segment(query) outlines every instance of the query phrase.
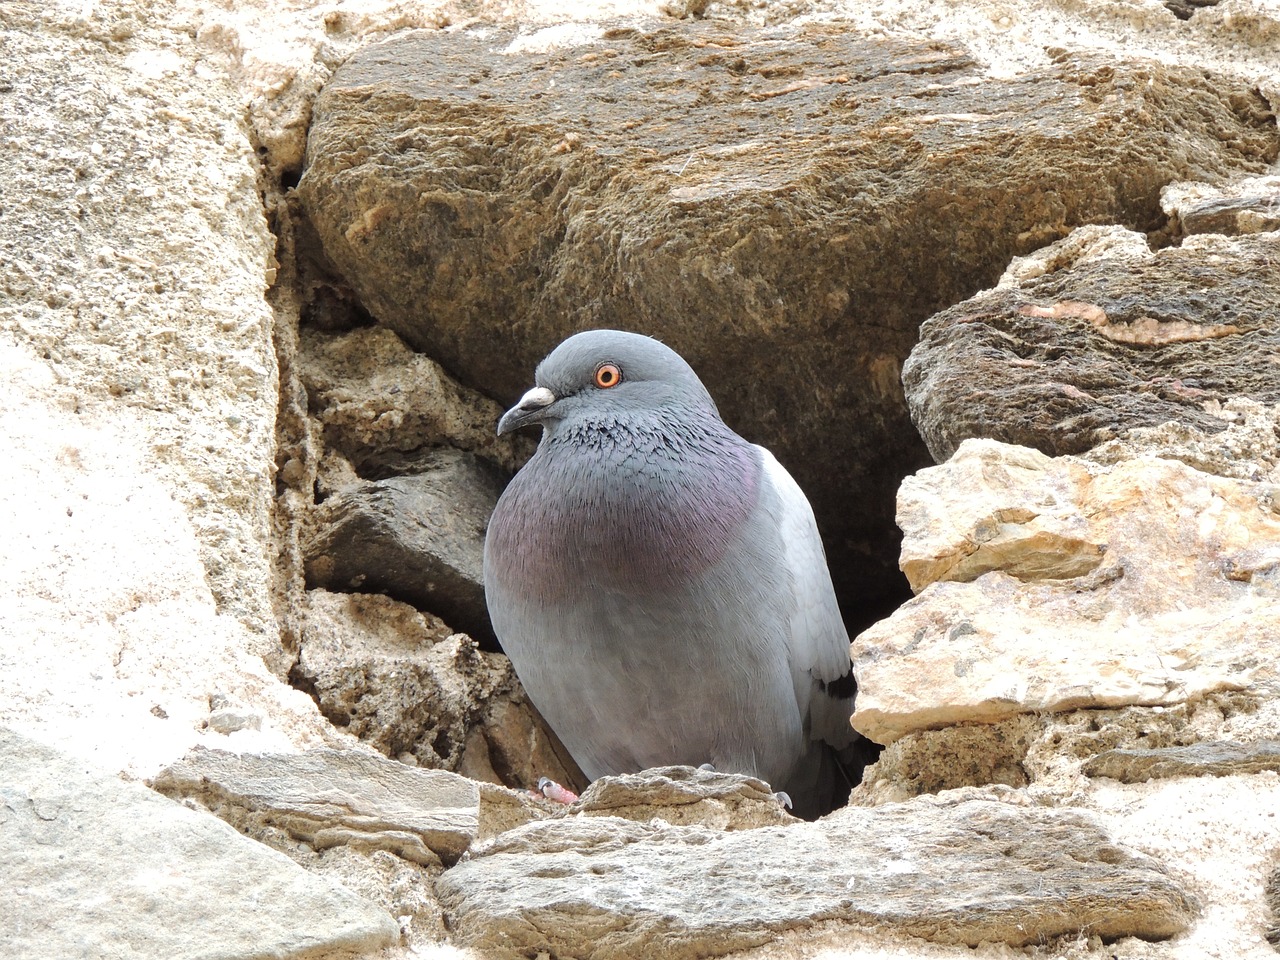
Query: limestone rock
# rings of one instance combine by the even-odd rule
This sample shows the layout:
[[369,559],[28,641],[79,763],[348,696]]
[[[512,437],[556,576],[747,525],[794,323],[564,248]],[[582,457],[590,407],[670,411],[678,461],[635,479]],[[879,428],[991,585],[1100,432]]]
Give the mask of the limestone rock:
[[1258,358],[1280,355],[1280,328],[1273,305],[1280,297],[1280,233],[1231,238],[1210,235],[1190,238],[1182,246],[1151,252],[1142,237],[1117,228],[1087,227],[1033,255],[1015,261],[997,286],[928,319],[902,372],[912,418],[936,460],[945,461],[965,438],[982,437],[1035,448],[1051,455],[1078,453],[1137,428],[1175,421],[1211,434],[1225,427],[1209,408],[1240,396],[1272,404],[1280,399],[1280,374]]
[[1082,465],[1074,472],[1050,469],[1052,460],[1037,451],[1019,447],[999,447],[999,455],[984,456],[977,452],[997,449],[973,443],[965,456],[955,456],[946,474],[923,471],[904,481],[899,494],[899,524],[912,535],[903,545],[899,565],[915,592],[938,580],[968,582],[997,569],[1023,581],[1071,579],[1088,575],[1101,565],[1107,545],[1094,536],[1074,497],[1088,469]]
[[148,776],[204,738],[224,737],[210,725],[210,694],[221,689],[264,717],[227,735],[271,750],[323,743],[334,734],[306,698],[279,682],[281,643],[273,608],[272,525],[277,379],[272,312],[263,295],[274,275],[273,244],[260,196],[260,169],[237,90],[218,70],[206,70],[192,35],[170,26],[161,7],[117,0],[76,8],[17,0],[0,13],[0,42],[6,63],[0,94],[0,385],[0,596],[0,722],[113,769]]
[[0,105],[0,179],[5,185],[0,234],[0,326],[7,347],[25,353],[47,369],[51,382],[37,394],[50,408],[86,425],[135,434],[120,444],[124,455],[137,461],[137,471],[176,501],[194,533],[206,580],[220,610],[250,630],[252,653],[273,658],[277,641],[271,595],[271,508],[277,376],[272,314],[263,293],[274,277],[273,244],[259,190],[259,167],[238,93],[226,76],[201,70],[196,40],[145,5],[114,1],[101,7],[73,9],[31,2],[6,2],[0,32],[6,66]]
[[1029,252],[1081,222],[1120,222],[1147,229],[1159,219],[1158,191],[1172,179],[1217,180],[1230,171],[1260,172],[1277,150],[1266,102],[1246,84],[1178,67],[1064,56],[1056,66],[1003,80],[987,75],[962,49],[861,35],[846,22],[789,24],[761,30],[688,21],[660,26],[584,27],[577,43],[541,44],[502,28],[407,34],[360,51],[338,70],[317,101],[299,193],[329,256],[372,314],[467,384],[509,404],[528,386],[534,365],[561,337],[588,326],[615,326],[644,331],[668,341],[701,373],[731,425],[772,449],[813,500],[849,618],[865,621],[867,598],[901,589],[895,571],[877,559],[895,538],[888,506],[899,477],[927,461],[908,424],[898,374],[923,318],[993,282],[1013,254]]
[[195,799],[239,829],[253,823],[276,827],[318,849],[344,845],[360,851],[387,850],[408,861],[426,865],[455,862],[476,835],[479,807],[478,787],[466,779],[444,771],[418,769],[369,753],[320,749],[298,754],[242,754],[199,748],[177,763],[168,767],[155,777],[151,786],[169,796]]
[[452,634],[443,623],[398,602],[377,595],[335,594],[316,589],[308,592],[299,659],[290,676],[294,683],[312,694],[326,718],[388,756],[428,767],[454,770],[473,778],[529,789],[544,775],[576,788],[585,783],[581,773],[528,702],[506,656],[481,651],[467,636]]
[[497,438],[496,424],[504,409],[497,403],[457,384],[432,359],[411,350],[388,328],[374,327],[333,335],[304,327],[300,335],[298,363],[312,413],[321,424],[326,444],[342,453],[365,478],[390,460],[430,447],[448,446],[478,454],[513,472],[532,452],[533,438],[523,435]]
[[423,453],[411,465],[416,472],[353,486],[319,504],[312,519],[312,534],[303,545],[307,583],[311,587],[384,593],[440,616],[453,627],[491,645],[496,645],[485,604],[483,582],[483,548],[485,527],[502,489],[502,478],[473,455],[445,449]]
[[479,784],[481,801],[478,840],[485,841],[524,824],[552,816],[555,812],[549,801],[535,793],[533,789],[514,789],[481,780]]
[[[422,865],[401,858],[393,852],[344,844],[316,850],[298,841],[285,839],[277,847],[310,872],[340,884],[357,895],[380,907],[399,923],[404,956],[415,958],[415,949],[431,955],[428,945],[437,946],[447,939],[442,910],[435,896],[433,877],[440,873],[439,864]],[[262,836],[276,831],[251,828],[249,836],[268,843],[285,836]],[[388,951],[380,960],[401,960],[401,951]]]
[[0,824],[0,915],[4,916],[4,954],[13,960],[122,955],[149,960],[297,958],[378,950],[398,942],[400,929],[388,914],[328,880],[312,876],[281,855],[245,837],[214,817],[185,808],[137,784],[91,771],[89,765],[0,728]]
[[1198,742],[1193,745],[1147,749],[1114,749],[1100,754],[1084,764],[1084,772],[1090,777],[1106,777],[1128,783],[1136,783],[1178,776],[1227,776],[1258,773],[1265,771],[1280,772],[1280,741],[1261,741],[1253,743],[1221,742]]
[[1136,456],[1149,456],[1180,461],[1204,473],[1262,484],[1258,489],[1263,501],[1268,504],[1280,502],[1280,490],[1274,486],[1280,478],[1280,406],[1239,398],[1220,405],[1210,403],[1205,406],[1222,422],[1222,430],[1210,434],[1174,420],[1155,427],[1132,429],[1124,438],[1106,442],[1090,450],[1083,458],[1093,463],[1113,465]]
[[588,781],[575,762],[527,697],[508,663],[511,685],[503,695],[493,697],[484,706],[480,721],[468,734],[458,771],[468,776],[514,787],[533,788],[545,775],[575,791],[580,791]]
[[[1033,774],[1027,761],[1033,740],[1043,738],[1043,732],[1035,727],[1029,715],[1019,715],[1003,721],[978,724],[961,724],[907,733],[896,739],[883,750],[874,762],[865,768],[861,780],[851,791],[850,804],[869,806],[957,788],[997,785],[1010,788],[1025,788],[1031,783]],[[1063,744],[1061,752],[1068,755],[1069,747]]]
[[[1280,627],[1280,519],[1271,508],[1273,486],[1206,475],[1180,462],[1144,454],[1104,465],[1073,457],[1055,458],[988,440],[967,440],[949,462],[903,481],[899,515],[905,534],[903,560],[920,595],[853,641],[853,656],[860,689],[853,725],[868,737],[886,745],[911,731],[975,721],[992,722],[1020,713],[1135,704],[1174,704],[1221,689],[1276,690],[1279,679],[1271,639]],[[1078,570],[1045,561],[1046,541],[1065,558],[1089,558],[1091,564]]]
[[233,607],[219,610],[199,526],[149,463],[145,421],[125,410],[103,411],[85,398],[79,414],[63,408],[56,376],[46,363],[16,347],[0,344],[0,412],[4,449],[0,465],[0,585],[6,612],[0,619],[0,723],[111,768],[147,777],[200,742],[234,737],[239,748],[282,750],[332,742],[335,733],[305,697],[283,684],[254,652],[263,638],[247,629]]
[[1062,713],[1023,713],[995,722],[961,724],[906,733],[884,749],[854,789],[849,802],[864,806],[905,800],[926,793],[977,787],[999,792],[1025,788],[1031,795],[1073,795],[1089,786],[1084,768],[1099,756],[1187,747],[1207,741],[1258,737],[1261,732],[1280,733],[1280,703],[1253,692],[1231,691],[1212,694],[1170,706],[1101,708],[1095,707]]
[[567,808],[566,813],[616,817],[644,822],[658,817],[670,824],[695,824],[712,829],[733,830],[791,823],[793,819],[766,783],[753,777],[684,766],[652,768],[635,774],[603,777],[595,781],[582,793],[579,802]]
[[1113,844],[1092,818],[1082,813],[973,800],[952,804],[918,800],[871,809],[846,808],[817,823],[718,833],[694,826],[643,824],[607,817],[538,822],[508,832],[443,874],[436,885],[455,937],[496,957],[568,954],[596,960],[644,955],[659,958],[713,956],[768,943],[784,932],[834,920],[957,945],[996,941],[1021,946],[1083,929],[1107,939],[1130,936],[1163,940],[1188,925],[1196,904],[1153,860]]
[[1280,175],[1241,179],[1219,187],[1204,183],[1178,183],[1165,188],[1161,197],[1162,206],[1178,231],[1184,235],[1212,233],[1233,235],[1280,231]]
[[264,722],[263,713],[238,702],[222,693],[215,693],[210,696],[210,712],[204,723],[208,729],[228,736],[234,733],[245,730],[261,730]]

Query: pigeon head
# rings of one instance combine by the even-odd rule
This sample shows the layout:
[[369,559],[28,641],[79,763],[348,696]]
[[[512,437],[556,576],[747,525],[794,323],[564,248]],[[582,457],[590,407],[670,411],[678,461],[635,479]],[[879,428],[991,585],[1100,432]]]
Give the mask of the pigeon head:
[[499,436],[527,425],[541,424],[549,435],[563,423],[625,421],[673,415],[680,417],[699,412],[720,419],[715,404],[695,372],[676,352],[655,339],[638,334],[611,330],[593,330],[571,336],[550,353],[537,368],[534,386],[499,420]]

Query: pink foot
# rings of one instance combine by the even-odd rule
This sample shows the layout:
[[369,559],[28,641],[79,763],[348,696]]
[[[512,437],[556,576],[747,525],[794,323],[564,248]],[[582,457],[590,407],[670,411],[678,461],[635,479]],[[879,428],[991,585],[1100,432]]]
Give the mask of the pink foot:
[[541,796],[554,802],[568,805],[575,802],[579,799],[578,795],[548,777],[543,777],[538,781],[537,790],[532,792],[537,796]]

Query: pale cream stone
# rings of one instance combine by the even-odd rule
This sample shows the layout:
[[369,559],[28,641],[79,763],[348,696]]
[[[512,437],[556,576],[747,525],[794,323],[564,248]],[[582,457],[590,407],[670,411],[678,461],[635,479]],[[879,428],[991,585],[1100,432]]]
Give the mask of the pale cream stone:
[[901,563],[919,596],[854,640],[853,652],[860,690],[853,725],[867,736],[886,744],[911,731],[971,721],[995,721],[1020,713],[1106,706],[1172,704],[1218,690],[1273,690],[1278,680],[1272,639],[1280,627],[1280,519],[1269,508],[1269,486],[1206,474],[1178,461],[1147,455],[1104,465],[1073,457],[1052,459],[1032,451],[987,440],[968,440],[947,464],[922,471],[902,483],[898,519],[905,532]]

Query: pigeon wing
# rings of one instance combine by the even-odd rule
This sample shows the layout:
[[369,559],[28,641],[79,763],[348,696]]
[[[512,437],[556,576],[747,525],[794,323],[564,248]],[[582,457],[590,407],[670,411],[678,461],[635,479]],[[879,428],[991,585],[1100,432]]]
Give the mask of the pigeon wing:
[[850,723],[855,691],[850,659],[850,641],[840,613],[821,540],[811,506],[798,484],[770,452],[760,447],[766,481],[774,493],[777,525],[781,546],[780,557],[785,566],[791,593],[789,649],[788,654],[798,707],[808,727],[811,739],[823,740],[840,750],[858,738]]

